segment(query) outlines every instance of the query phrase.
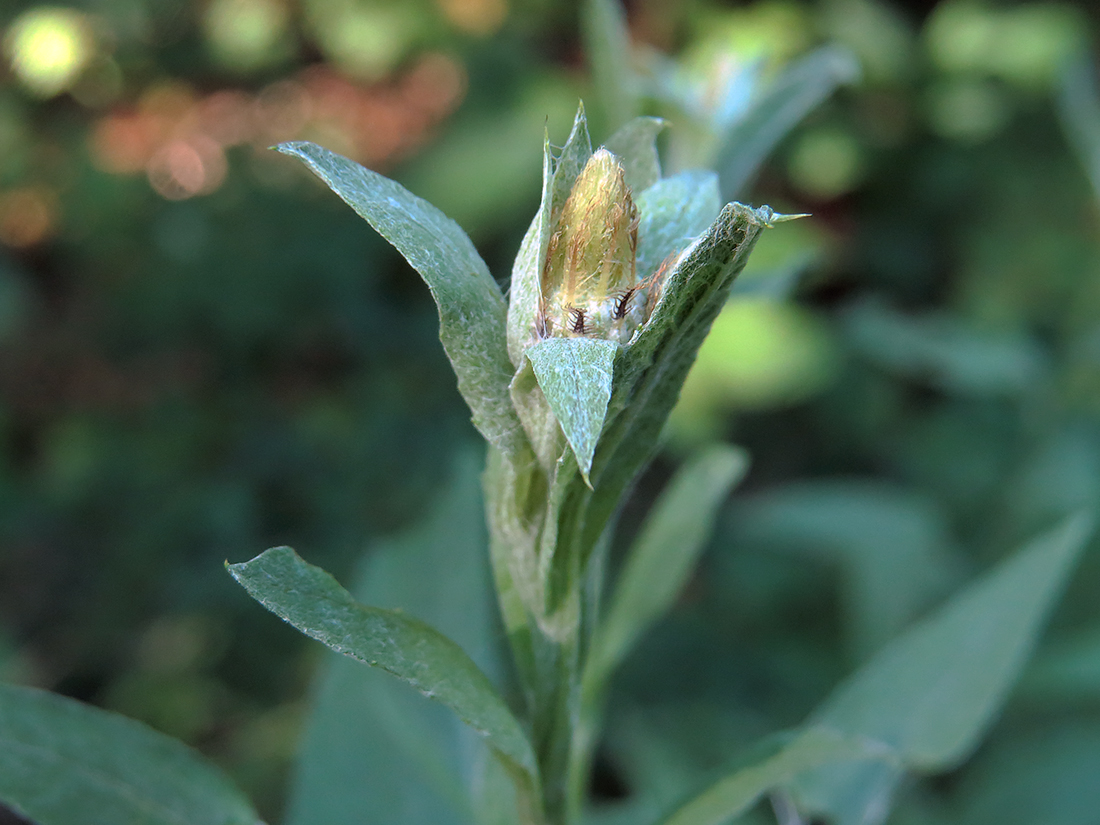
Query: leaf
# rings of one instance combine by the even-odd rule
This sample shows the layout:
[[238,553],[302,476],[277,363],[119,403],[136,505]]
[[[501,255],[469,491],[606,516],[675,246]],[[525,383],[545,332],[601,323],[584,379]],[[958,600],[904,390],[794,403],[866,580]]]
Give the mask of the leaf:
[[[624,169],[624,176],[627,184],[636,196],[660,180],[660,166],[655,137],[666,127],[666,121],[660,118],[650,117],[638,117],[629,121],[619,128],[603,146],[620,159]],[[714,214],[719,210],[716,206]]]
[[693,170],[663,179],[643,191],[637,199],[640,216],[638,235],[637,272],[640,279],[649,278],[669,256],[682,252],[710,227],[721,209],[717,178],[711,171]]
[[471,410],[474,424],[486,439],[502,449],[512,449],[521,432],[507,390],[513,371],[508,356],[505,329],[506,303],[495,281],[463,230],[430,204],[407,191],[397,183],[336,154],[308,142],[290,142],[276,147],[280,152],[298,158],[401,253],[426,282],[437,305],[440,318],[440,338],[457,376],[459,389]]
[[[895,641],[837,689],[811,720],[813,724],[829,726],[849,736],[866,737],[894,749],[905,766],[920,771],[940,770],[956,764],[973,749],[1003,703],[1032,648],[1042,626],[1093,530],[1090,519],[1079,514],[1032,542]],[[852,793],[887,794],[897,777],[886,777],[874,784],[859,776],[867,767],[857,765],[809,774],[793,783],[796,797],[807,810],[834,813],[845,800],[848,812],[839,822],[879,822],[888,809],[880,800],[873,800],[875,817],[868,814],[868,806],[851,803]]]
[[976,825],[1077,825],[1095,822],[1100,803],[1100,728],[1092,717],[1077,715],[1057,721],[1050,717],[1046,723],[1009,737],[999,736],[995,745],[960,778],[954,798],[955,821]]
[[843,736],[835,731],[820,727],[811,727],[774,755],[754,765],[740,769],[716,783],[664,821],[664,825],[721,825],[748,810],[764,794],[802,772],[832,762],[839,762],[867,756],[875,753],[873,746]]
[[328,573],[303,561],[289,547],[272,548],[249,562],[227,566],[231,574],[260,603],[310,637],[341,653],[397,676],[428,697],[450,708],[468,725],[510,766],[515,776],[524,778],[532,794],[537,797],[538,777],[533,750],[518,722],[482,671],[457,644],[423,622],[397,611],[360,605]]
[[[354,825],[429,822],[440,825],[471,822],[468,765],[474,747],[473,736],[447,709],[419,695],[389,677],[344,656],[329,654],[321,675],[292,781],[286,825]],[[361,564],[354,593],[358,601],[407,610],[443,628],[488,673],[498,672],[493,641],[493,599],[490,591],[482,504],[478,492],[478,460],[464,454],[443,497],[417,529],[369,549]],[[496,760],[486,752],[482,760],[496,766]]]
[[640,107],[638,82],[633,73],[630,40],[625,14],[619,0],[585,0],[582,9],[581,25],[585,48],[608,131],[619,128],[638,112]]
[[527,351],[537,380],[575,455],[580,472],[587,483],[592,460],[603,425],[611,392],[613,363],[619,346],[617,342],[599,339],[577,338],[549,338],[536,343]]
[[245,797],[227,777],[186,746],[131,719],[40,690],[0,684],[0,800],[20,814],[42,825],[116,825],[135,822],[144,825],[255,825],[260,820]]
[[958,580],[958,565],[952,551],[945,515],[935,501],[876,479],[853,479],[815,480],[784,485],[738,501],[732,521],[734,529],[733,541],[820,557],[840,565],[844,582],[843,595],[852,645],[860,661],[879,649]]
[[512,270],[507,317],[507,343],[509,356],[516,370],[522,370],[526,363],[525,350],[534,340],[535,319],[540,303],[542,267],[546,258],[549,241],[573,184],[592,153],[584,109],[582,104],[577,111],[572,129],[558,159],[554,159],[548,134],[544,144],[543,167],[543,189],[540,207],[526,233]]
[[1100,95],[1092,62],[1086,54],[1079,54],[1067,62],[1060,79],[1057,98],[1058,112],[1067,136],[1090,180],[1096,197],[1100,199]]
[[844,318],[844,327],[855,349],[866,359],[891,372],[960,396],[1017,395],[1027,392],[1040,383],[1048,372],[1043,353],[1035,340],[1022,333],[981,333],[944,314],[907,315],[876,301],[862,301],[848,310]]
[[681,469],[663,492],[648,515],[631,549],[615,587],[606,616],[595,631],[584,676],[586,693],[598,691],[648,627],[672,605],[689,577],[709,537],[718,511],[732,487],[745,473],[749,459],[743,450],[724,445],[714,445],[697,455]]
[[848,50],[834,46],[825,46],[814,51],[787,67],[782,74],[771,83],[735,126],[729,129],[717,152],[713,167],[718,170],[722,196],[726,201],[743,195],[765,159],[784,136],[806,115],[831,95],[838,86],[854,82],[859,77],[859,65]]

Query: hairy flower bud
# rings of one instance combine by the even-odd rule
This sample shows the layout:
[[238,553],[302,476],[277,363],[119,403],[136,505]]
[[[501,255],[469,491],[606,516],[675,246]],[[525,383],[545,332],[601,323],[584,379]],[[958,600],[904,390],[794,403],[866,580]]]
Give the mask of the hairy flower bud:
[[627,343],[635,331],[649,316],[651,284],[638,283],[635,263],[637,243],[638,215],[621,163],[611,152],[601,148],[591,156],[572,187],[549,243],[541,281],[541,300],[537,331],[540,337],[595,337]]

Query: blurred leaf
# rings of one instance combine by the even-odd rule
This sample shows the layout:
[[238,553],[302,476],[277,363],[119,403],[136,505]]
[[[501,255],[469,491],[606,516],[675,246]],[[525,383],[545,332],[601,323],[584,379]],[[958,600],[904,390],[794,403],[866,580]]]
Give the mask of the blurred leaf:
[[1087,53],[1082,53],[1067,62],[1061,74],[1057,99],[1059,115],[1068,138],[1091,182],[1096,197],[1100,200],[1100,97],[1094,68]]
[[873,301],[865,301],[848,310],[845,326],[851,341],[868,360],[901,375],[931,384],[948,392],[964,395],[993,395],[1022,393],[1039,383],[1045,374],[1044,355],[1033,340],[1022,334],[981,333],[946,315],[909,316]]
[[1033,664],[1021,679],[1020,692],[1031,699],[1043,702],[1093,700],[1100,698],[1100,625],[1076,631],[1051,644],[1038,653]]
[[738,501],[733,519],[735,541],[818,555],[841,564],[846,581],[846,609],[855,651],[862,659],[900,632],[915,616],[957,579],[958,572],[944,515],[934,501],[878,480],[814,480],[790,484]]
[[1024,392],[1039,384],[1046,372],[1043,354],[1034,341],[1025,335],[983,333],[969,328],[947,315],[927,314],[922,316],[906,315],[874,301],[864,301],[851,308],[845,318],[845,328],[852,343],[865,358],[894,373],[935,386],[943,391],[965,395],[1012,394]]
[[822,727],[810,727],[773,755],[754,765],[737,770],[688,803],[664,821],[664,825],[721,825],[745,812],[764,794],[802,772],[828,763],[845,761],[862,757],[874,752],[873,745],[847,738],[835,731]]
[[639,110],[638,82],[633,73],[630,39],[625,13],[619,0],[583,0],[581,25],[584,42],[607,131],[613,131],[628,122]]
[[186,746],[135,721],[63,697],[30,688],[0,685],[0,801],[41,825],[115,825],[132,822],[153,825],[256,825],[260,820],[245,797],[225,776]]
[[584,338],[546,338],[527,350],[536,378],[576,457],[578,468],[587,484],[592,460],[604,422],[611,393],[614,360],[620,345],[614,341]]
[[398,611],[360,605],[326,572],[303,561],[289,547],[272,548],[249,562],[227,566],[231,574],[256,600],[307,635],[348,656],[391,673],[427,696],[450,708],[485,741],[509,765],[518,782],[522,778],[533,797],[537,798],[538,778],[534,754],[524,731],[483,672],[457,644],[426,624]]
[[661,180],[643,191],[636,199],[640,217],[638,230],[637,271],[639,279],[648,278],[671,256],[682,252],[700,235],[710,227],[721,209],[716,175],[708,171],[696,170],[681,173]]
[[278,150],[303,162],[407,259],[426,281],[440,312],[440,339],[457,374],[459,389],[473,413],[474,424],[488,441],[504,449],[510,449],[520,432],[507,391],[513,370],[508,357],[505,335],[505,300],[481,258],[461,228],[428,203],[406,191],[402,186],[341,156],[308,142],[280,143]]
[[842,85],[854,82],[859,76],[859,65],[848,50],[833,46],[827,46],[818,49],[787,67],[781,75],[768,85],[742,118],[729,130],[717,151],[713,166],[718,171],[722,198],[729,201],[743,195],[765,159],[794,126]]
[[[895,641],[837,689],[812,718],[811,724],[823,725],[854,737],[864,737],[894,749],[904,766],[919,771],[940,770],[954,765],[972,750],[1000,708],[1032,648],[1046,618],[1058,598],[1093,529],[1089,518],[1079,514],[1039,537]],[[880,823],[889,811],[888,797],[899,775],[880,763],[857,763],[808,773],[793,782],[793,791],[803,809],[832,814],[841,823]]]
[[594,636],[584,676],[585,691],[598,692],[614,670],[626,657],[636,641],[673,603],[691,574],[710,535],[717,512],[730,490],[744,474],[748,465],[748,457],[742,450],[724,445],[714,445],[695,456],[680,469],[652,508],[631,548],[613,591],[609,607]]
[[1100,729],[1093,720],[1077,720],[1050,728],[1008,738],[1000,737],[992,748],[970,769],[964,772],[953,796],[957,799],[956,821],[974,825],[1076,825],[1095,821],[1100,802]]
[[661,176],[659,158],[656,145],[656,136],[666,127],[666,121],[653,117],[638,117],[627,122],[608,139],[604,146],[619,158],[624,168],[624,176],[627,184],[636,196],[658,182]]
[[[301,749],[288,803],[287,825],[429,822],[441,825],[470,822],[468,762],[478,744],[446,709],[410,691],[388,676],[334,653],[321,674],[305,739]],[[354,593],[358,601],[405,610],[443,628],[489,674],[500,670],[491,647],[493,602],[478,481],[479,463],[467,454],[455,469],[449,487],[426,520],[410,532],[369,550],[361,565]],[[501,795],[510,783],[505,774],[504,787],[495,789]],[[496,762],[487,753],[481,761]]]

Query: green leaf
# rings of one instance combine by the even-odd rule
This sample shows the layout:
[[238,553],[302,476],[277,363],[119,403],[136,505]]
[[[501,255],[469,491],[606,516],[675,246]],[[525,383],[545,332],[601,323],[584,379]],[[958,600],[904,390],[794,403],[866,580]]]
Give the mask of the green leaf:
[[722,825],[752,807],[761,796],[802,772],[826,764],[865,757],[875,753],[873,746],[847,737],[823,727],[812,727],[801,734],[776,754],[752,766],[743,768],[720,780],[706,791],[688,803],[664,821],[664,825]]
[[125,822],[146,825],[255,825],[260,820],[245,797],[228,778],[185,745],[130,719],[43,691],[0,684],[0,801],[40,825],[118,825]]
[[[656,137],[664,128],[667,122],[660,118],[650,117],[639,117],[631,120],[618,129],[604,145],[610,151],[618,157],[623,165],[625,181],[636,196],[659,181],[661,176],[659,158],[656,145]],[[714,214],[719,210],[716,206]]]
[[[919,771],[941,770],[957,763],[973,749],[1003,703],[1028,656],[1048,614],[1058,598],[1093,528],[1090,519],[1080,514],[1038,538],[881,651],[873,660],[843,684],[813,717],[812,723],[831,727],[847,735],[872,739],[894,750],[906,766]],[[853,796],[887,796],[897,777],[880,777],[880,782],[867,782],[866,765],[855,765],[808,774],[794,783],[794,793],[806,809],[836,814],[841,807],[848,809],[841,822],[881,821],[866,812],[874,806],[883,817],[888,809],[881,798],[867,799],[865,804],[853,803]]]
[[604,126],[609,131],[619,128],[639,111],[639,85],[631,68],[633,63],[629,32],[623,7],[618,0],[585,0],[582,9],[581,24],[585,47],[605,121]]
[[933,386],[945,392],[961,396],[1018,395],[1029,392],[1049,374],[1041,348],[1033,338],[1021,333],[984,333],[968,327],[952,316],[945,314],[908,315],[874,300],[859,302],[845,313],[844,327],[853,348],[869,361],[895,374]]
[[505,328],[506,302],[483,261],[462,229],[430,204],[407,191],[397,183],[336,154],[308,142],[290,142],[275,147],[282,153],[298,158],[401,253],[426,282],[437,305],[440,318],[440,339],[455,371],[460,391],[472,411],[473,423],[487,440],[503,449],[512,449],[521,432],[507,392],[513,369],[508,357]]
[[533,751],[520,725],[483,672],[457,644],[428,625],[401,612],[358,604],[326,571],[302,561],[289,547],[272,548],[249,562],[227,566],[231,574],[258,602],[311,637],[340,653],[397,676],[428,697],[450,708],[468,725],[510,766],[515,777],[524,779],[531,794],[537,798],[538,776]]
[[859,65],[850,51],[834,46],[825,46],[814,51],[787,67],[782,74],[771,83],[740,120],[728,131],[717,152],[713,167],[718,170],[723,199],[729,200],[743,195],[763,162],[783,137],[804,117],[832,94],[838,86],[854,82],[859,77]]
[[[357,825],[420,822],[448,825],[471,822],[468,768],[474,736],[445,708],[411,691],[390,677],[344,656],[330,654],[320,678],[293,778],[286,820],[287,825]],[[478,491],[479,462],[471,455],[463,455],[444,494],[425,521],[408,533],[369,549],[361,564],[353,591],[357,601],[404,609],[447,631],[485,672],[499,672],[494,649],[493,602],[490,586],[482,503]],[[483,760],[494,766],[497,761],[486,752]],[[504,788],[511,783],[505,773]]]
[[844,605],[853,649],[861,662],[891,639],[958,581],[959,573],[944,513],[935,501],[877,479],[809,480],[780,486],[738,502],[733,517],[733,542],[815,556],[838,564],[842,572]]
[[549,338],[539,342],[527,350],[537,380],[575,455],[580,472],[587,484],[592,460],[603,425],[611,395],[614,359],[619,348],[618,342],[599,339],[579,338]]
[[749,459],[743,450],[725,445],[713,445],[684,465],[661,495],[647,517],[631,549],[615,587],[606,616],[597,629],[592,642],[584,678],[586,692],[598,692],[611,673],[625,658],[636,641],[673,603],[691,574],[711,532],[718,511],[732,487],[745,473]]
[[540,306],[542,267],[546,258],[549,241],[574,182],[592,153],[583,104],[578,109],[570,135],[562,148],[560,156],[555,160],[548,134],[545,140],[543,160],[543,189],[540,207],[526,233],[512,270],[507,317],[507,344],[509,357],[516,370],[522,370],[526,363],[525,351],[534,341],[535,318]]
[[1068,61],[1061,76],[1057,97],[1058,111],[1065,132],[1092,184],[1095,197],[1100,198],[1100,94],[1092,61],[1087,54],[1081,54]]
[[637,199],[640,216],[638,235],[637,272],[640,279],[649,278],[669,256],[682,252],[710,227],[721,209],[717,178],[712,171],[694,170],[663,179],[643,191]]

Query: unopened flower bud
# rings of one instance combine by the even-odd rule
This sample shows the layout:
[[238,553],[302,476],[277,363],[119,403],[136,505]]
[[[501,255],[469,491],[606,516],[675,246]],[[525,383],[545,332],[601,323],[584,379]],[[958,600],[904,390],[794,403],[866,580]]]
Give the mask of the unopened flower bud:
[[620,162],[611,152],[601,148],[591,156],[575,182],[562,210],[560,218],[550,239],[541,281],[541,304],[537,331],[540,337],[597,337],[626,343],[646,319],[650,306],[649,285],[638,283],[636,272],[638,214]]

